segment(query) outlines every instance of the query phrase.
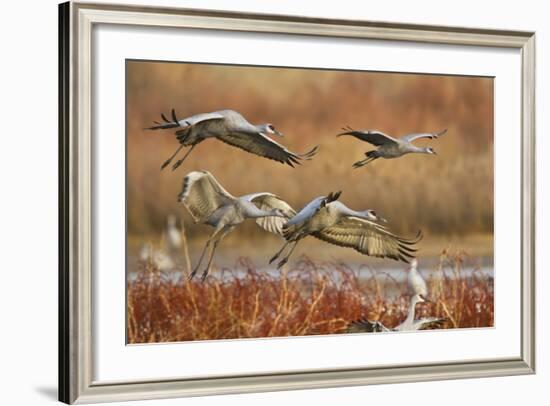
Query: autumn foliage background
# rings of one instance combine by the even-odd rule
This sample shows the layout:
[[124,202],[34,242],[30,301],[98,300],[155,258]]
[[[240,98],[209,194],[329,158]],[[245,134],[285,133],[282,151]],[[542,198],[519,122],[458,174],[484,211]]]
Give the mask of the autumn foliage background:
[[[492,326],[494,321],[492,261],[493,249],[493,78],[214,65],[137,61],[127,61],[127,159],[128,303],[127,337],[130,343],[313,334],[342,333],[349,322],[362,316],[381,321],[390,328],[404,319],[410,295],[403,280],[396,280],[386,269],[406,271],[405,264],[365,257],[356,252],[308,238],[299,244],[290,262],[279,275],[267,271],[267,261],[282,244],[281,239],[260,229],[253,221],[244,222],[219,245],[209,280],[187,282],[186,276],[212,231],[210,226],[195,223],[176,199],[186,172],[208,169],[233,196],[265,191],[277,194],[298,210],[314,197],[341,190],[341,200],[355,210],[373,209],[388,220],[392,232],[411,237],[421,228],[425,237],[419,245],[420,268],[428,282],[434,303],[418,309],[420,315],[447,317],[445,328]],[[294,168],[247,153],[213,139],[200,144],[177,171],[159,168],[178,146],[173,130],[145,131],[164,112],[167,116],[173,107],[180,119],[198,113],[227,109],[237,110],[252,123],[271,123],[286,136],[276,140],[296,152],[303,152],[318,144],[320,149],[314,159]],[[397,136],[415,132],[435,132],[446,128],[449,132],[437,140],[419,140],[414,143],[435,148],[437,156],[413,154],[394,160],[378,160],[358,170],[351,165],[374,147],[350,137],[335,137],[345,125],[360,129],[376,129]],[[169,272],[161,271],[153,262],[138,259],[142,247],[162,248],[167,217],[173,213],[185,228],[184,258]]]
[[[435,236],[442,247],[457,238],[462,242],[492,234],[493,226],[493,82],[491,78],[235,66],[135,61],[129,61],[127,65],[128,163],[128,230],[131,241],[147,239],[162,232],[168,214],[173,213],[185,219],[191,245],[198,239],[202,242],[211,229],[202,225],[194,225],[181,205],[176,202],[183,176],[191,170],[205,169],[213,173],[225,188],[235,195],[264,191],[276,193],[298,209],[314,197],[338,190],[343,190],[341,201],[355,209],[373,208],[389,219],[392,230],[409,235],[422,228],[428,240]],[[252,123],[270,122],[286,136],[279,141],[294,151],[302,152],[317,144],[321,147],[315,159],[295,169],[255,156],[214,140],[205,141],[192,152],[182,167],[173,173],[169,168],[160,172],[160,165],[178,146],[172,130],[151,132],[143,129],[159,119],[161,112],[168,114],[173,107],[180,118],[199,113],[228,108],[238,110]],[[373,147],[350,137],[335,137],[344,124],[357,128],[371,128],[395,135],[448,129],[448,133],[437,140],[416,141],[419,145],[432,146],[439,155],[411,155],[395,160],[379,160],[361,169],[352,169],[351,165]],[[243,255],[249,247],[240,245],[247,241],[278,241],[252,224],[242,225],[224,244],[237,239]],[[491,238],[484,240],[484,255],[492,252]]]

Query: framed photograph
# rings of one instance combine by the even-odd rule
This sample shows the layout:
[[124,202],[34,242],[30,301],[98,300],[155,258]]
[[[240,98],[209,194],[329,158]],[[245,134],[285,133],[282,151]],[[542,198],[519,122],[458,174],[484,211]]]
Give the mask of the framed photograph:
[[362,21],[317,19],[276,15],[68,2],[59,6],[60,230],[59,399],[65,403],[144,399],[527,374],[535,372],[534,313],[534,137],[534,33]]

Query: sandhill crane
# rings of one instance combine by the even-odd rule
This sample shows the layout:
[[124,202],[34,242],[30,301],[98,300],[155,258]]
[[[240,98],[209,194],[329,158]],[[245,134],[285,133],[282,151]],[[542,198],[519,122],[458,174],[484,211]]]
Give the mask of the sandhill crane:
[[356,211],[349,208],[337,200],[342,192],[338,192],[316,198],[309,203],[283,226],[283,235],[286,241],[282,248],[271,258],[270,263],[274,262],[290,245],[290,250],[278,264],[278,268],[282,267],[288,260],[300,240],[309,235],[330,243],[344,247],[352,248],[363,254],[374,257],[389,258],[406,262],[413,257],[416,250],[411,247],[422,239],[421,231],[414,239],[401,238],[392,233],[383,225],[376,223],[377,219],[386,222],[377,216],[373,210]]
[[428,294],[427,284],[417,269],[418,263],[417,259],[413,258],[410,262],[410,267],[407,277],[408,287],[412,294],[410,303],[406,319],[396,327],[389,329],[381,323],[377,321],[371,321],[367,319],[362,319],[349,324],[346,331],[351,333],[364,332],[397,331],[420,330],[428,327],[440,325],[448,319],[444,318],[430,317],[425,318],[415,319],[416,303],[429,302],[427,298]]
[[157,269],[160,271],[172,271],[175,267],[175,263],[173,259],[169,253],[167,253],[165,249],[159,248],[155,248],[151,243],[147,243],[142,246],[139,253],[139,257],[142,262],[149,263],[153,265]]
[[411,298],[410,302],[407,316],[405,320],[400,324],[392,329],[394,331],[410,331],[421,330],[433,326],[439,326],[444,323],[447,319],[446,318],[430,317],[415,319],[416,305],[423,302],[429,302],[420,294],[414,294]]
[[168,120],[165,115],[161,114],[164,123],[157,122],[147,129],[152,130],[180,128],[175,133],[180,145],[172,156],[162,164],[161,170],[168,166],[183,147],[191,146],[186,154],[172,166],[173,171],[180,166],[196,145],[208,138],[214,138],[254,154],[292,166],[299,164],[301,160],[309,160],[316,154],[318,146],[303,154],[295,153],[268,137],[268,135],[283,136],[271,123],[255,125],[251,124],[238,112],[231,110],[223,110],[207,113],[198,114],[179,120],[172,108],[172,120]]
[[407,276],[408,286],[411,291],[413,295],[417,294],[421,296],[426,300],[428,296],[428,290],[427,285],[425,281],[419,272],[417,268],[418,262],[416,258],[413,258],[410,263],[409,271]]
[[436,139],[447,132],[447,129],[434,133],[417,133],[405,135],[399,138],[395,138],[377,130],[355,130],[349,126],[342,129],[346,131],[336,136],[350,135],[378,147],[376,150],[372,150],[365,153],[366,158],[353,164],[353,168],[358,168],[367,164],[379,158],[383,158],[388,159],[397,158],[409,153],[420,153],[436,155],[436,153],[432,147],[418,147],[411,143],[412,141],[423,138]]
[[228,193],[218,182],[212,174],[206,171],[192,171],[184,177],[182,190],[178,199],[187,209],[195,221],[215,227],[214,231],[208,240],[201,254],[199,261],[190,275],[190,280],[195,275],[203,259],[207,249],[211,247],[208,262],[201,279],[204,281],[208,274],[216,248],[221,240],[239,224],[248,218],[256,219],[256,223],[265,230],[275,234],[281,234],[283,225],[288,219],[295,215],[295,211],[285,202],[273,194],[265,192],[250,194],[239,197],[235,197]]
[[354,333],[377,332],[386,332],[391,330],[378,321],[372,321],[365,318],[364,319],[360,319],[356,321],[351,322],[347,327],[345,333]]
[[378,321],[371,321],[367,319],[361,319],[350,323],[346,329],[346,333],[384,332],[393,331],[412,331],[421,330],[430,327],[440,326],[447,320],[446,318],[430,317],[415,319],[416,305],[423,302],[428,302],[421,294],[414,294],[411,298],[406,319],[394,328],[388,328]]
[[169,215],[167,219],[167,226],[165,234],[166,240],[166,246],[170,254],[174,257],[178,257],[180,253],[182,245],[182,237],[181,232],[177,226],[177,221],[175,215]]

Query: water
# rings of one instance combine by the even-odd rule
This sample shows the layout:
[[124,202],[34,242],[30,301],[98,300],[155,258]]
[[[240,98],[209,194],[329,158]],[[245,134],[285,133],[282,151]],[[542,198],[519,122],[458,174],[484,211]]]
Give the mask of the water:
[[[406,282],[408,266],[404,264],[383,261],[384,263],[369,266],[357,263],[353,264],[347,263],[341,266],[336,262],[321,263],[317,265],[319,274],[328,275],[332,281],[339,284],[341,276],[340,269],[344,268],[355,273],[360,281],[374,278],[383,286],[389,284],[400,284]],[[425,279],[433,278],[436,280],[442,278],[455,279],[457,274],[452,263],[446,264],[439,270],[439,258],[422,258],[419,270]],[[480,277],[494,279],[493,261],[491,257],[476,258],[475,264],[466,263],[461,266],[459,274],[461,278]],[[236,278],[245,278],[247,274],[246,263],[236,263],[220,268],[213,267],[210,273],[213,277],[227,281]],[[283,271],[271,266],[260,266],[251,263],[251,268],[258,273],[264,273],[275,279],[279,279]],[[164,278],[176,284],[186,280],[182,275],[181,269],[185,267],[180,266],[174,271],[162,272]],[[128,281],[136,280],[140,267],[136,257],[128,257],[129,264]],[[287,275],[292,278],[298,277],[300,273],[298,264],[291,264],[291,270]],[[201,267],[199,274],[203,271]]]

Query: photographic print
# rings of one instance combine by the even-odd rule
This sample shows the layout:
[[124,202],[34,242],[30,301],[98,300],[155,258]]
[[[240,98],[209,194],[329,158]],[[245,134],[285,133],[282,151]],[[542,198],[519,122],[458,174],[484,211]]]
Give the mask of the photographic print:
[[126,60],[127,183],[127,342],[131,344],[207,340],[410,331],[494,327],[493,205],[493,78],[424,74]]

